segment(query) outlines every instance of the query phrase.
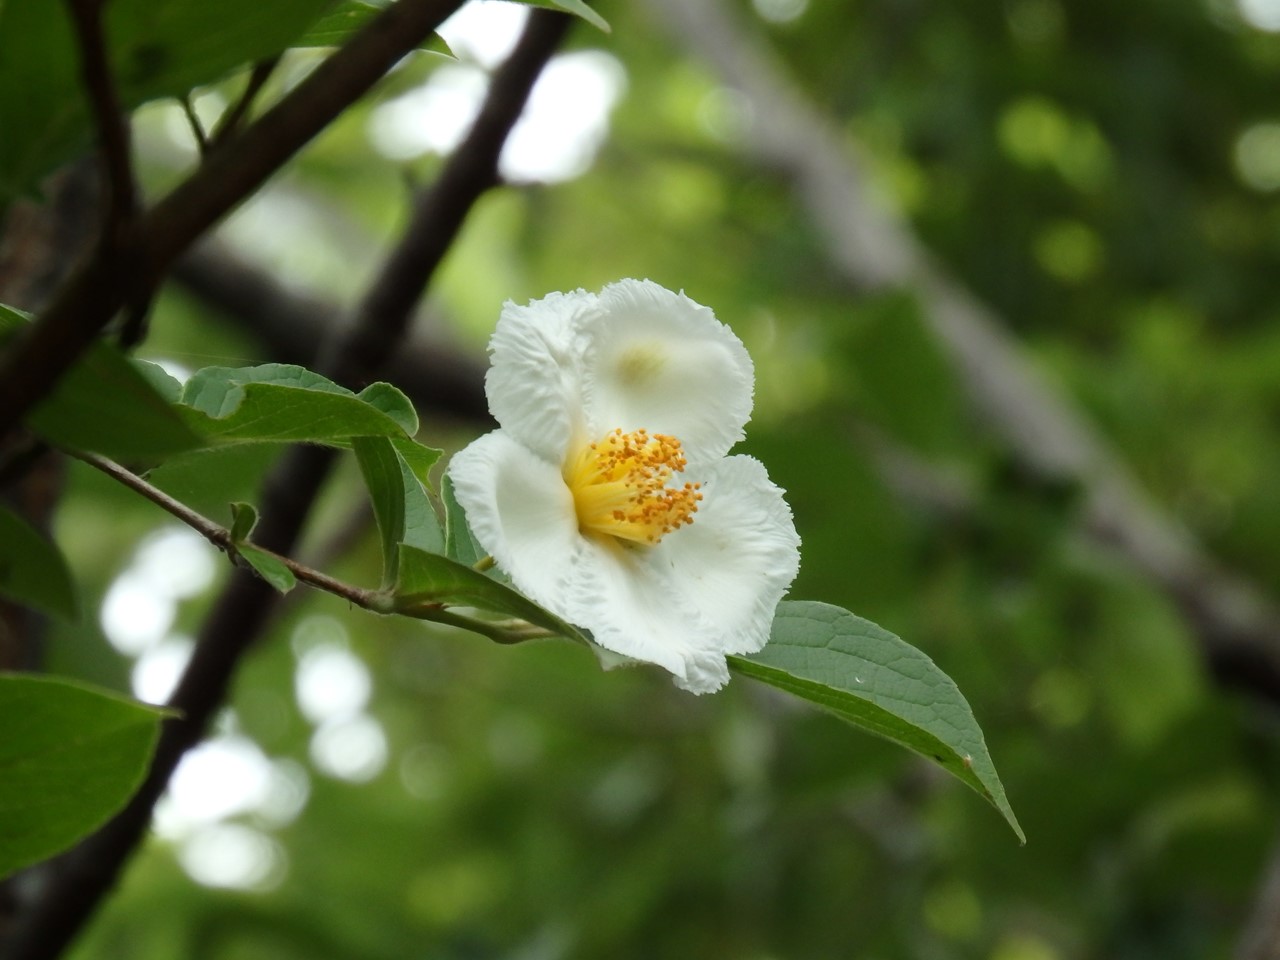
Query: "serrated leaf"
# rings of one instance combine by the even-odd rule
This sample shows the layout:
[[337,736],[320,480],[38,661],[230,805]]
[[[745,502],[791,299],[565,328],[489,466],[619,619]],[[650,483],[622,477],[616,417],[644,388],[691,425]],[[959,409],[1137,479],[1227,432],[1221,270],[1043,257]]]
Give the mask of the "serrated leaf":
[[251,544],[238,542],[235,546],[236,551],[268,584],[281,593],[289,593],[296,585],[296,578],[292,571],[276,556]]
[[415,609],[432,605],[461,606],[520,619],[569,639],[587,642],[587,637],[579,630],[509,587],[471,568],[441,555],[427,552],[402,543],[399,547],[398,578],[394,594],[395,612],[415,617]]
[[[181,96],[194,87],[215,82],[238,67],[277,54],[289,46],[329,5],[332,0],[218,0],[114,0],[105,6],[109,52],[119,99],[125,110],[164,96]],[[92,130],[82,91],[78,54],[65,3],[42,0],[7,0],[0,8],[0,132],[0,211],[11,197],[33,190],[43,176],[90,145]]]
[[[121,460],[148,459],[193,449],[201,444],[201,440],[137,366],[113,345],[100,341],[92,345],[27,418],[26,423],[33,432],[55,445],[99,453]],[[29,320],[21,313],[0,304],[0,346],[29,325]]]
[[69,619],[77,618],[76,590],[64,558],[58,548],[20,517],[6,509],[0,507],[0,593],[24,605]]
[[931,759],[982,795],[1001,813],[1022,842],[1026,839],[1010,806],[979,727],[968,704],[954,682],[923,653],[888,631],[835,605],[808,601],[780,603],[769,643],[757,654],[729,657],[730,665],[741,673],[797,695],[870,732],[893,741]]
[[0,674],[0,797],[0,878],[58,853],[99,826],[124,805],[145,777],[164,712],[81,684],[41,677]]
[[445,540],[445,555],[465,566],[472,567],[487,555],[472,535],[464,510],[456,499],[451,481],[446,473],[441,483],[441,499],[444,507],[446,523]]
[[306,368],[284,364],[266,364],[255,367],[236,368],[218,367],[202,369],[192,376],[183,389],[182,405],[177,408],[190,427],[213,443],[248,442],[291,442],[342,443],[355,436],[405,437],[406,413],[392,398],[401,393],[391,386],[373,393],[376,405]]
[[[344,0],[309,28],[303,36],[293,44],[297,47],[335,47],[343,45],[349,37],[363,27],[383,10],[385,6],[354,0]],[[450,59],[457,59],[439,34],[434,34],[418,46],[419,50],[444,56]]]
[[232,541],[238,544],[249,538],[258,521],[258,516],[256,510],[251,504],[244,502],[232,502],[230,506],[232,514],[232,524],[229,531]]

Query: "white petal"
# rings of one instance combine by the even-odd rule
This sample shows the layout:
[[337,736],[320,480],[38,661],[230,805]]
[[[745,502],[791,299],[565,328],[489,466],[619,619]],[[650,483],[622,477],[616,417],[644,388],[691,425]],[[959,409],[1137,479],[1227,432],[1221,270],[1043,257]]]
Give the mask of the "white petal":
[[573,608],[566,618],[591,630],[597,644],[617,654],[660,665],[673,674],[677,686],[695,693],[713,692],[728,682],[726,654],[756,652],[767,642],[776,606],[799,570],[799,538],[781,490],[770,482],[762,465],[750,457],[735,456],[710,465],[701,476],[705,497],[692,524],[666,536],[655,548],[627,548],[589,539],[571,587]]
[[702,677],[716,672],[715,652],[703,648],[703,635],[694,619],[671,605],[670,567],[653,550],[587,538],[586,549],[570,590],[574,608],[565,618],[590,630],[596,643],[606,650],[626,657],[662,666],[674,675],[679,686],[694,681],[700,693],[720,688],[728,678],[723,656],[719,656],[719,675],[712,682]]
[[596,437],[616,428],[665,433],[678,437],[691,464],[722,457],[741,437],[752,408],[753,370],[751,360],[740,340],[706,308],[651,281],[625,280],[606,286],[599,296],[596,313],[582,315],[580,322],[585,341],[583,386],[588,426]]
[[526,446],[550,460],[560,460],[574,432],[582,429],[581,396],[581,338],[578,332],[580,318],[593,310],[597,296],[581,290],[570,293],[555,293],[522,307],[508,301],[504,306],[489,347],[493,363],[485,378],[489,407],[501,427]]
[[665,537],[653,551],[668,563],[672,572],[672,603],[693,614],[707,634],[706,643],[723,654],[756,652],[767,643],[776,607],[799,570],[799,538],[782,490],[770,481],[762,464],[748,456],[733,456],[712,465],[702,474],[704,498],[691,524]]
[[473,534],[523,593],[562,617],[570,615],[565,588],[583,546],[572,497],[561,476],[558,464],[549,463],[515,441],[503,430],[496,430],[476,440],[453,457],[448,470],[457,498],[467,514]]

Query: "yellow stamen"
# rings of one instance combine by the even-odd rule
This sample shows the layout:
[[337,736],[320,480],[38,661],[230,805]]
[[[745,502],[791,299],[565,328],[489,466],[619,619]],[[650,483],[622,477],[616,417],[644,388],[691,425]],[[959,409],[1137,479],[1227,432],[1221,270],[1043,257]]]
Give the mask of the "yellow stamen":
[[565,462],[563,476],[572,492],[581,531],[644,544],[653,544],[677,528],[692,523],[697,504],[703,497],[700,483],[688,483],[674,488],[666,485],[673,475],[684,470],[686,463],[679,439],[663,434],[649,434],[644,429],[624,433],[619,427],[597,442],[588,444]]

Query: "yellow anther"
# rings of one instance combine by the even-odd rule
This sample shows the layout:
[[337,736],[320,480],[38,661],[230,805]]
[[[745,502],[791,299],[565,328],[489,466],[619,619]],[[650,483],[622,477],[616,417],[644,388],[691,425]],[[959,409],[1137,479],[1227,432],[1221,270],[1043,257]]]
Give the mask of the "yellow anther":
[[576,456],[570,456],[564,466],[564,477],[573,494],[580,529],[584,532],[645,544],[657,543],[667,533],[691,523],[702,496],[699,483],[686,483],[681,487],[666,486],[673,475],[684,470],[686,463],[679,440],[666,434],[650,434],[644,429],[624,433],[619,427],[598,441],[584,445]]

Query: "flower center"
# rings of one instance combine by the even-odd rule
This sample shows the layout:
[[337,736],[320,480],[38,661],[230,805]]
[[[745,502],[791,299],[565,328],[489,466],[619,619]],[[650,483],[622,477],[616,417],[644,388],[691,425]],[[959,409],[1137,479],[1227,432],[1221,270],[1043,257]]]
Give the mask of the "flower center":
[[644,429],[625,433],[619,428],[570,456],[563,467],[564,479],[572,492],[580,529],[585,533],[593,533],[644,544],[655,544],[665,535],[682,526],[692,523],[697,504],[703,497],[700,483],[687,483],[678,487],[666,486],[674,474],[683,471],[686,464],[679,439],[663,434],[650,434]]

